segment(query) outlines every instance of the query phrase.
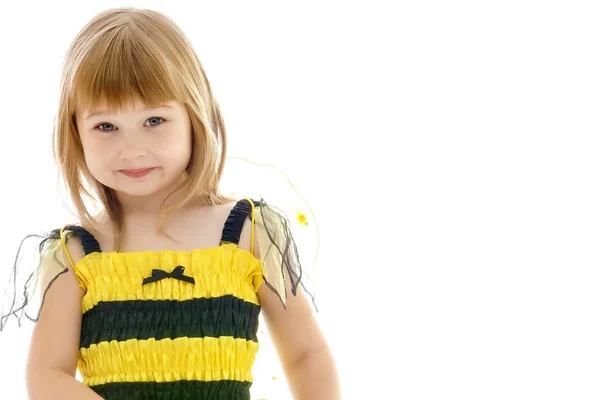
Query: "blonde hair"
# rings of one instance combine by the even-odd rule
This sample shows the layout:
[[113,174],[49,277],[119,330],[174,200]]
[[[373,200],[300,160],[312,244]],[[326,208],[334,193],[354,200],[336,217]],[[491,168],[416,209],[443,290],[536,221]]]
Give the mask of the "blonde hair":
[[[177,209],[190,204],[222,204],[231,199],[219,193],[219,185],[225,162],[227,146],[226,131],[220,108],[213,94],[203,67],[187,37],[169,17],[157,11],[129,7],[110,9],[97,14],[78,34],[71,44],[64,60],[58,111],[53,129],[53,154],[81,224],[95,230],[97,226],[84,202],[84,196],[101,202],[113,226],[115,251],[119,251],[123,246],[125,229],[122,209],[114,190],[96,181],[86,166],[84,154],[76,123],[77,112],[87,108],[95,112],[100,105],[107,105],[109,112],[119,111],[138,100],[150,106],[157,106],[165,101],[176,101],[184,104],[191,119],[192,133],[192,148],[190,160],[186,170],[187,177],[165,200],[176,194],[182,195],[180,201],[166,209],[162,203],[159,215],[159,230],[163,230],[165,220]],[[96,196],[85,187],[87,182]]]

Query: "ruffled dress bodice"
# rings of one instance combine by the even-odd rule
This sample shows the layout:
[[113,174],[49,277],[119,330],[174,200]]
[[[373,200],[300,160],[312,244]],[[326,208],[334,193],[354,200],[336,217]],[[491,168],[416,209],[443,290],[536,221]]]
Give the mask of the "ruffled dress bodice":
[[[231,242],[214,248],[182,252],[91,253],[76,264],[75,273],[80,285],[86,291],[82,304],[83,314],[79,355],[79,370],[85,384],[109,398],[137,398],[145,391],[156,393],[157,383],[163,383],[165,398],[186,398],[185,392],[217,391],[229,398],[246,398],[252,378],[251,370],[258,348],[257,333],[260,308],[256,291],[262,282],[261,262],[251,254]],[[144,279],[153,276],[153,270],[170,272],[178,266],[184,266],[184,275],[194,279],[194,284],[168,276],[155,282],[143,284]]]
[[79,285],[84,292],[81,306],[82,314],[78,360],[78,369],[84,384],[106,399],[249,399],[253,365],[258,349],[257,331],[260,308],[257,292],[264,280],[261,261],[251,252],[237,247],[245,220],[252,214],[252,248],[254,244],[254,208],[258,203],[243,199],[233,207],[224,225],[219,247],[187,251],[102,252],[96,239],[83,227],[69,226],[62,229],[79,236],[85,256],[75,264],[69,254],[61,232],[60,236]]

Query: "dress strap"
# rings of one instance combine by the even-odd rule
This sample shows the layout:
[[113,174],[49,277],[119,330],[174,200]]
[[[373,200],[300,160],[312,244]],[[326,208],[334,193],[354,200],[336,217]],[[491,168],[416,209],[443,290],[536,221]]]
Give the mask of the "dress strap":
[[250,199],[243,199],[238,201],[230,212],[223,229],[221,240],[221,244],[230,243],[239,244],[239,241],[243,226],[247,217],[251,216],[252,220],[251,243],[251,251],[254,252],[254,207],[259,205],[259,203]]
[[64,231],[67,227],[68,226],[64,226],[61,230],[60,228],[59,236],[62,247],[65,254],[72,268],[75,269],[75,265],[69,252],[66,245],[66,240],[64,236]]
[[64,231],[70,231],[80,239],[83,248],[84,256],[95,252],[101,252],[99,244],[93,235],[84,228],[80,226],[74,225],[68,225],[63,227],[60,231],[60,238],[64,251],[72,266],[74,267],[72,259],[66,247],[66,243],[67,239],[65,238]]

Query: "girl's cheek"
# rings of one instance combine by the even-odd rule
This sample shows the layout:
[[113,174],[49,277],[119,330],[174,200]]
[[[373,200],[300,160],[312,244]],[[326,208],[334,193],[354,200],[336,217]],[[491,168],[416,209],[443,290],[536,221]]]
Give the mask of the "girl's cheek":
[[105,152],[109,151],[114,148],[116,144],[117,144],[115,140],[108,140],[105,138],[95,137],[93,136],[88,138],[87,143],[87,147],[85,143],[84,145],[91,151],[96,152]]

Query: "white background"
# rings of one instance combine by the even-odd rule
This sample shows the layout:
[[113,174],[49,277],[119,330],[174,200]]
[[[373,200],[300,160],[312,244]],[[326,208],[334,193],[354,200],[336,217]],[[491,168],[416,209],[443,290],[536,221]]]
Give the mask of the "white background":
[[[597,399],[600,395],[599,284],[600,194],[599,188],[600,16],[594,2],[573,1],[341,2],[163,2],[95,2],[14,3],[3,6],[3,22],[0,26],[2,127],[0,158],[2,215],[0,277],[5,283],[20,239],[29,232],[55,228],[72,221],[59,200],[49,147],[62,59],[71,39],[95,13],[114,6],[152,7],[171,16],[193,40],[224,113],[230,140],[230,155],[274,164],[286,171],[309,200],[319,220],[322,233],[319,280],[320,321],[337,359],[345,399]],[[11,330],[0,335],[0,380],[7,399],[22,399],[27,336]],[[286,399],[283,377],[270,382],[277,360],[267,349],[256,377],[257,396]]]

